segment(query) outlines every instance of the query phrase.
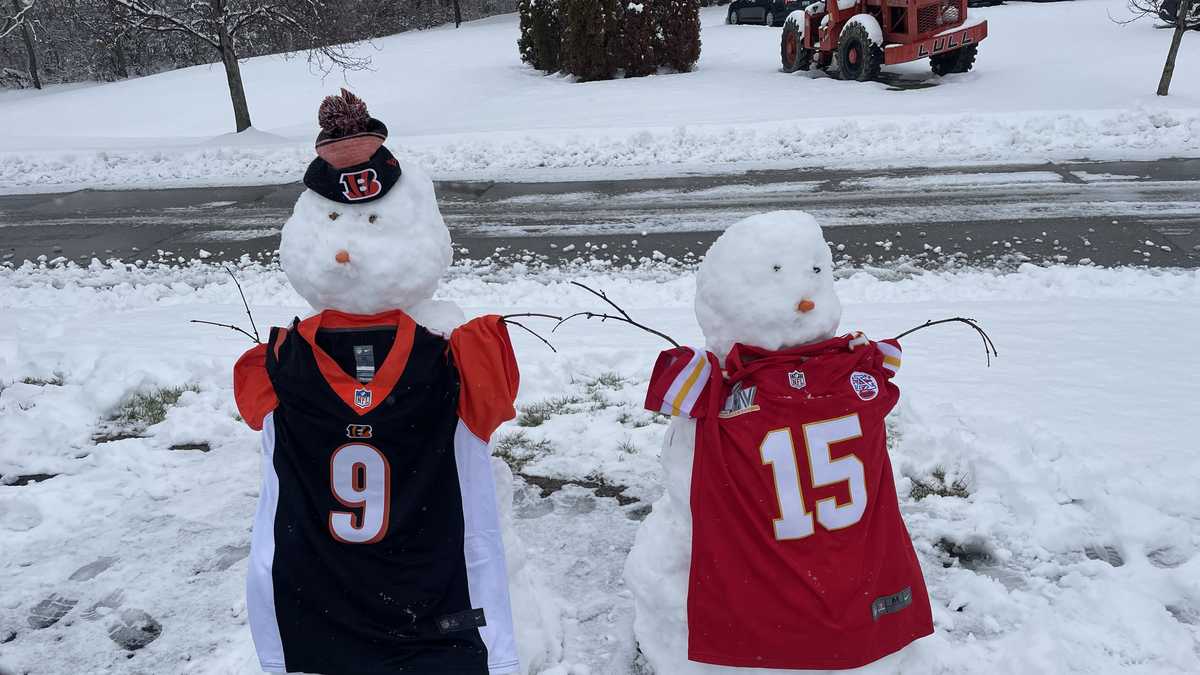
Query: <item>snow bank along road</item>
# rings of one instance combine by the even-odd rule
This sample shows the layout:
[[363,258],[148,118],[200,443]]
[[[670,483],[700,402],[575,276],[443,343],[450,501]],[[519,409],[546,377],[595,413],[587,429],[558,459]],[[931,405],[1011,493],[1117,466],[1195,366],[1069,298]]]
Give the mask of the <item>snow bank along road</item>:
[[[681,259],[701,253],[724,226],[746,215],[773,209],[804,209],[816,215],[845,259],[869,263],[909,256],[937,265],[952,257],[985,264],[1001,259],[1190,266],[1200,261],[1200,158],[1140,162],[1073,163],[877,171],[777,170],[723,176],[551,183],[440,182],[440,202],[462,256],[481,258],[503,249],[502,257],[544,256],[553,260],[570,260],[580,256],[623,261],[660,254]],[[245,253],[269,258],[278,245],[278,234],[301,188],[295,184],[283,186],[132,191],[101,191],[0,197],[0,262],[17,263],[42,256],[86,262],[93,257],[130,260],[235,259]]]
[[[1200,665],[1200,451],[1193,428],[1200,380],[1180,376],[1180,347],[1200,331],[1200,271],[1026,265],[1010,272],[839,267],[837,289],[846,307],[843,328],[888,337],[930,318],[964,314],[983,321],[1000,348],[990,369],[974,333],[950,327],[922,331],[906,339],[901,404],[889,421],[895,477],[904,515],[930,587],[937,633],[868,671],[877,674],[1195,674]],[[230,380],[231,364],[250,343],[230,331],[188,325],[192,318],[238,323],[246,320],[235,287],[219,266],[199,263],[177,267],[98,264],[82,267],[0,269],[0,639],[0,671],[8,673],[162,673],[238,675],[256,673],[243,597],[249,530],[259,483],[258,437],[236,419]],[[522,371],[518,419],[501,428],[494,451],[521,474],[514,504],[519,530],[561,609],[561,664],[545,675],[626,675],[639,672],[621,571],[634,531],[661,490],[658,461],[665,425],[640,407],[652,361],[665,342],[624,326],[578,322],[554,333],[557,355],[524,333],[513,333]],[[691,310],[695,282],[689,267],[651,262],[624,269],[596,263],[563,266],[459,264],[438,293],[475,313],[595,309],[594,301],[567,282],[577,279],[607,291],[640,319],[691,345],[702,340]],[[238,272],[261,328],[308,312],[277,268],[245,262]]]
[[[927,60],[888,69],[889,82],[841,82],[822,73],[782,74],[779,61],[780,29],[724,25],[725,7],[706,8],[702,16],[703,54],[694,73],[579,84],[560,76],[544,76],[520,63],[515,46],[519,27],[514,15],[381,39],[360,49],[376,69],[347,75],[347,82],[391,128],[391,142],[441,179],[560,180],[565,171],[586,178],[691,172],[729,173],[731,165],[760,168],[912,166],[930,163],[1029,162],[1076,159],[1135,159],[1200,155],[1200,81],[1193,65],[1200,60],[1200,40],[1184,39],[1170,97],[1153,96],[1170,36],[1147,20],[1124,25],[1111,20],[1130,16],[1124,0],[1082,0],[1051,4],[1022,3],[969,11],[990,21],[990,32],[973,73],[932,77]],[[0,191],[62,190],[83,187],[143,187],[286,183],[300,180],[318,130],[312,110],[343,81],[311,72],[304,58],[249,58],[241,67],[256,131],[233,136],[227,89],[220,67],[200,66],[115,83],[51,88],[40,94],[0,92]]]

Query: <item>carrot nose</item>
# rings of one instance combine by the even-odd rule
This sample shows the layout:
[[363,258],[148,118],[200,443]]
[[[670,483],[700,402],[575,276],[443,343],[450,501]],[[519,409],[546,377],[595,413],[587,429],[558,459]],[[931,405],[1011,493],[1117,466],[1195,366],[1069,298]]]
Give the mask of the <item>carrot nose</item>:
[[804,299],[799,302],[796,309],[802,313],[806,313],[810,312],[815,309],[815,304],[812,300],[808,299]]
[[337,263],[341,264],[345,264],[349,263],[350,259],[350,254],[345,250],[339,250],[335,255],[335,259]]

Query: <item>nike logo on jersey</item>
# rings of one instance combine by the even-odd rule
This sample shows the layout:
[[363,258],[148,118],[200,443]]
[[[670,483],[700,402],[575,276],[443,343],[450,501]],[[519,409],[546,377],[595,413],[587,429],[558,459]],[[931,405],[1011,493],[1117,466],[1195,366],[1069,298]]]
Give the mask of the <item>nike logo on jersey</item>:
[[902,610],[910,606],[912,602],[912,592],[911,587],[907,587],[896,594],[876,598],[872,603],[872,616],[873,620],[878,621],[880,616],[897,612]]

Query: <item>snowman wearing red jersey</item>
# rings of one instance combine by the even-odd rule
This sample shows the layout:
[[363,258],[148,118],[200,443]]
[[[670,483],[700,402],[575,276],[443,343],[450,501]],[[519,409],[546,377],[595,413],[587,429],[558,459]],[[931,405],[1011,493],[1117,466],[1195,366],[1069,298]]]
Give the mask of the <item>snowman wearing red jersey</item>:
[[819,670],[857,668],[884,657],[933,632],[929,600],[920,568],[899,509],[886,443],[885,417],[898,401],[899,392],[892,380],[902,356],[897,341],[872,342],[858,333],[835,337],[842,311],[833,284],[831,253],[815,220],[801,212],[775,212],[752,217],[731,226],[710,248],[697,272],[696,313],[708,350],[680,347],[660,354],[651,378],[646,407],[673,416],[662,452],[666,491],[640,530],[624,571],[636,604],[635,632],[640,647],[655,672],[677,674],[737,672],[741,669]]
[[248,622],[263,671],[378,674],[404,672],[497,675],[537,669],[556,648],[548,612],[511,524],[512,476],[503,462],[491,458],[488,443],[498,425],[512,417],[519,373],[504,321],[496,315],[466,321],[457,306],[431,299],[452,258],[450,237],[439,211],[432,182],[418,166],[394,157],[383,144],[388,131],[356,96],[344,91],[321,104],[317,157],[304,175],[306,188],[282,231],[281,264],[293,287],[318,313],[271,331],[269,341],[244,354],[235,368],[235,393],[240,413],[251,427],[262,430],[263,480],[253,531],[247,586]]

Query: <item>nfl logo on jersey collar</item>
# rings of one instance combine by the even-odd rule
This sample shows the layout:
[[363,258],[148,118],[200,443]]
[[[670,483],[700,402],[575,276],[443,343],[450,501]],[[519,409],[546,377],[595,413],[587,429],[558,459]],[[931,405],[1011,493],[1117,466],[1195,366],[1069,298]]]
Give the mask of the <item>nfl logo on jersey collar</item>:
[[800,390],[804,389],[807,385],[806,376],[802,371],[796,370],[792,370],[788,375],[789,386],[795,389]]
[[361,388],[355,391],[354,400],[356,406],[361,409],[366,409],[371,407],[373,397],[372,393],[369,389]]

